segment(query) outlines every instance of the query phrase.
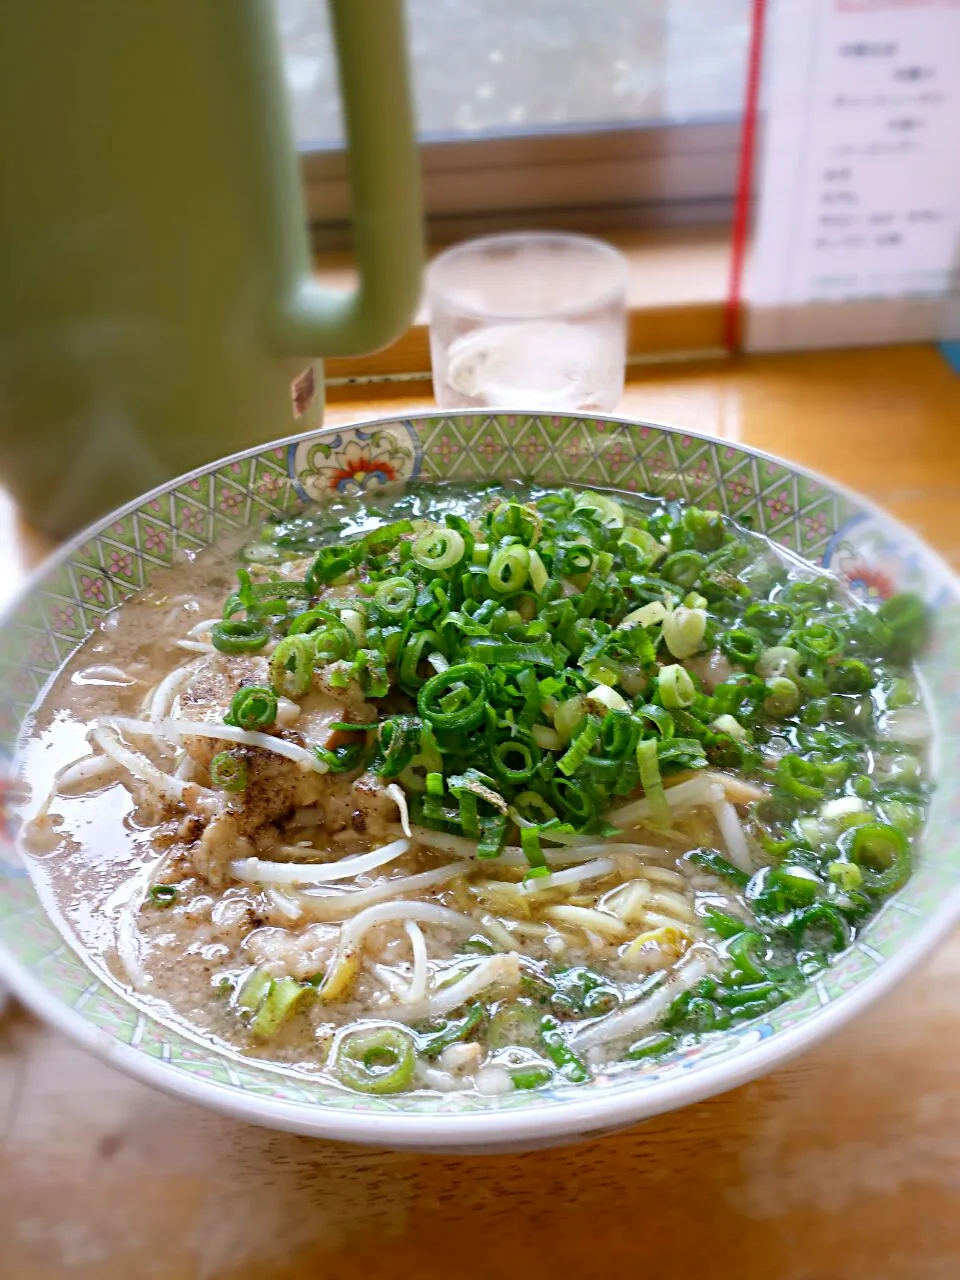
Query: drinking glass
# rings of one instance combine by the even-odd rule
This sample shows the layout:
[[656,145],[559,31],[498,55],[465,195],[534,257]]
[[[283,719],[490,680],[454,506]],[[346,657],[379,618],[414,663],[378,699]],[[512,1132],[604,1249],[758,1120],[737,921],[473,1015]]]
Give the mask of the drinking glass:
[[529,232],[485,237],[457,245],[435,259],[426,272],[434,394],[439,408],[500,407],[554,411],[612,411],[622,395],[625,371],[627,262],[619,252],[602,241],[583,236]]

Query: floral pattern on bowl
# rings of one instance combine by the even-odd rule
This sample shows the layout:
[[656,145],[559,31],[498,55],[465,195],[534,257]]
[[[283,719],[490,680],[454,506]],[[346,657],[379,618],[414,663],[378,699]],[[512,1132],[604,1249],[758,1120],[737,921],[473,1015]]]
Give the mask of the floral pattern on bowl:
[[[911,533],[868,503],[803,470],[745,448],[650,424],[581,415],[494,414],[479,411],[384,420],[322,431],[254,450],[174,481],[87,530],[44,565],[0,626],[0,754],[9,762],[30,708],[56,670],[105,614],[150,581],[153,572],[235,530],[253,529],[265,517],[345,494],[363,494],[416,479],[470,481],[524,477],[541,483],[598,486],[686,499],[748,523],[785,547],[832,569],[869,603],[903,587],[917,590],[938,607],[934,639],[921,671],[932,696],[940,760],[956,759],[960,736],[960,588],[945,565]],[[729,1087],[769,1069],[844,1021],[909,968],[958,915],[960,786],[946,776],[937,791],[923,847],[926,855],[910,884],[871,923],[858,943],[802,995],[765,1018],[628,1073],[614,1072],[589,1086],[485,1098],[470,1094],[359,1096],[300,1072],[258,1064],[165,1020],[91,969],[44,911],[10,835],[0,831],[0,974],[42,1015],[118,1065],[153,1084],[252,1120],[310,1133],[395,1145],[499,1149],[603,1132]]]

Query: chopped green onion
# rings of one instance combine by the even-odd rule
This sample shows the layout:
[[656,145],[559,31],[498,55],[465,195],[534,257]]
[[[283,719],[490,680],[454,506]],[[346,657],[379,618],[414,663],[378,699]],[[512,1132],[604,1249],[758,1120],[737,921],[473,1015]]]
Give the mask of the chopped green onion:
[[901,677],[897,677],[892,680],[886,693],[885,701],[888,709],[897,709],[913,705],[917,702],[918,696],[916,688],[912,681]]
[[229,792],[242,792],[248,787],[248,768],[244,759],[230,751],[221,751],[214,756],[210,764],[210,778],[212,786]]
[[522,997],[515,1000],[501,1004],[490,1020],[486,1037],[488,1045],[494,1049],[513,1047],[535,1048],[540,1044],[540,1024],[541,1016],[532,1000]]
[[643,555],[646,560],[652,565],[666,554],[666,547],[645,529],[635,526],[630,526],[623,533],[621,543],[626,543],[636,547]]
[[584,1063],[563,1039],[557,1019],[547,1014],[541,1021],[540,1028],[541,1042],[547,1055],[557,1068],[560,1074],[570,1083],[583,1083],[591,1079],[590,1072]]
[[531,548],[528,553],[528,569],[530,584],[538,595],[543,593],[544,588],[549,580],[549,575],[539,554]]
[[830,600],[833,594],[833,584],[826,577],[814,580],[802,580],[792,582],[785,590],[784,597],[792,604],[805,608],[823,606]]
[[751,671],[763,652],[764,642],[760,633],[754,629],[739,625],[727,631],[720,638],[720,650],[733,664],[741,666]]
[[786,677],[795,682],[799,679],[800,671],[800,654],[796,649],[788,646],[775,646],[763,651],[756,663],[755,670],[757,675],[767,679],[779,676]]
[[365,754],[364,744],[356,742],[341,744],[331,749],[317,745],[312,748],[319,760],[326,764],[329,771],[335,773],[341,773],[353,771],[362,765]]
[[423,630],[413,634],[401,650],[398,669],[399,683],[404,690],[412,693],[424,683],[424,679],[419,670],[421,662],[425,660],[430,652],[441,645],[439,638],[433,630]]
[[865,799],[857,796],[842,796],[826,802],[820,807],[819,816],[823,823],[837,831],[853,825],[858,825],[868,820],[868,809]]
[[894,631],[905,626],[914,626],[927,614],[927,607],[919,597],[912,593],[902,592],[896,594],[882,603],[877,611],[877,615]]
[[829,939],[827,946],[829,950],[840,951],[846,948],[850,940],[850,929],[848,923],[838,909],[830,903],[818,902],[797,912],[789,927],[790,931],[801,946],[805,942],[807,934],[812,928],[820,938],[826,933]]
[[609,711],[630,713],[631,707],[627,700],[613,688],[607,685],[599,684],[590,690],[586,695],[587,704],[594,710],[600,713]]
[[728,939],[742,932],[745,926],[743,920],[725,913],[714,907],[708,905],[703,912],[702,918],[707,927],[724,939]]
[[163,908],[171,906],[178,899],[178,886],[169,884],[154,884],[148,892],[148,898],[153,905]]
[[714,551],[723,545],[726,537],[724,519],[720,512],[689,505],[683,512],[682,523],[685,530],[691,535],[694,542],[702,551]]
[[238,990],[235,1000],[236,1006],[245,1011],[254,1012],[258,1009],[268,990],[272,980],[265,970],[258,968],[251,971]]
[[634,1043],[626,1052],[625,1057],[630,1060],[635,1061],[661,1057],[676,1045],[676,1037],[668,1032],[656,1032]]
[[588,713],[586,700],[582,695],[578,695],[559,704],[553,715],[554,725],[559,735],[565,742],[569,742],[585,719]]
[[378,555],[390,550],[398,544],[403,536],[413,531],[413,523],[408,519],[401,519],[374,529],[365,535],[357,545],[361,551],[367,554]]
[[804,654],[814,659],[822,659],[832,656],[840,650],[842,642],[836,630],[825,623],[814,622],[805,625],[802,629],[792,634],[796,647]]
[[760,983],[768,978],[765,957],[761,953],[766,951],[767,943],[762,934],[754,930],[746,929],[728,941],[726,948],[727,955],[739,972],[750,982]]
[[410,1033],[397,1027],[386,1027],[373,1030],[362,1029],[348,1033],[338,1042],[333,1059],[333,1069],[342,1083],[361,1092],[377,1094],[389,1094],[404,1091],[412,1085],[416,1063],[415,1043]]
[[266,644],[270,637],[269,628],[264,624],[255,620],[246,621],[222,621],[215,623],[211,629],[211,642],[218,651],[229,654],[234,654],[259,651]]
[[[752,876],[711,847],[691,850],[689,862],[722,879],[749,909],[751,924],[701,902],[697,917],[728,956],[727,966],[674,999],[658,1024],[627,1051],[634,1060],[656,1057],[700,1035],[770,1012],[845,946],[876,904],[910,875],[910,839],[923,820],[927,796],[921,758],[887,743],[900,707],[917,708],[922,699],[906,665],[928,634],[928,609],[917,597],[897,597],[874,613],[846,601],[825,574],[801,581],[783,559],[718,514],[668,500],[634,506],[611,495],[565,489],[531,496],[494,485],[471,511],[454,492],[432,505],[414,492],[400,502],[410,516],[356,537],[354,512],[270,520],[250,562],[269,565],[309,556],[305,584],[265,569],[241,569],[216,631],[222,652],[255,653],[274,644],[269,670],[276,696],[304,697],[320,665],[325,685],[388,701],[372,726],[344,712],[331,747],[307,744],[332,771],[369,767],[383,780],[397,778],[417,824],[474,841],[478,859],[496,860],[508,838],[521,846],[528,889],[552,876],[550,848],[602,840],[613,831],[602,816],[643,792],[651,825],[671,823],[669,773],[711,766],[760,782],[763,797],[740,808],[751,846],[764,852]],[[522,976],[523,991],[536,994],[527,1030],[506,1036],[521,1052],[507,1067],[515,1089],[589,1077],[567,1038],[566,1019],[604,1014],[620,992],[598,972],[590,1001],[570,973],[587,970],[543,960]],[[336,1039],[331,1067],[373,1093],[414,1086],[416,1054],[429,1061],[490,1017],[485,1044],[497,1048],[497,1025],[518,1002],[498,997],[492,1015],[477,1004],[431,1028],[389,1028],[399,1041]],[[234,999],[261,1026],[299,1004],[301,984],[277,985],[257,970]],[[247,785],[248,756],[233,748],[211,761],[211,783],[223,792]],[[268,728],[277,710],[248,688],[237,708],[249,728]],[[714,685],[712,661],[700,684],[688,659],[718,648],[735,672]],[[700,840],[695,812],[686,833]],[[351,588],[327,593],[325,586],[346,581]],[[383,1034],[369,1024],[356,1030],[366,1036]],[[543,1006],[557,1017],[541,1027]],[[571,902],[592,900],[578,888]]]
[[670,809],[667,801],[660,771],[657,750],[657,741],[651,738],[642,740],[637,744],[636,755],[641,785],[651,807],[651,820],[658,825],[670,825]]
[[661,667],[657,681],[657,689],[662,703],[665,708],[673,710],[691,705],[696,697],[696,690],[691,677],[685,668],[677,664]]
[[588,715],[576,735],[567,751],[557,762],[557,767],[568,777],[576,771],[584,761],[597,741],[600,730],[600,721],[594,716]]
[[561,549],[555,562],[555,572],[559,567],[559,571],[562,575],[573,578],[590,573],[594,566],[595,560],[595,550],[587,543],[577,543]]
[[902,887],[909,877],[912,863],[909,843],[902,832],[890,824],[872,823],[855,827],[840,838],[851,862],[859,867],[863,876],[863,887],[870,893],[886,895]]
[[298,615],[290,622],[288,634],[292,635],[313,633],[324,628],[332,622],[338,621],[329,609],[323,606],[306,610]]
[[390,681],[385,656],[379,651],[368,648],[358,650],[353,667],[361,689],[366,698],[381,698],[386,696],[390,689]]
[[277,713],[278,705],[277,696],[272,688],[266,685],[252,684],[242,687],[234,694],[229,711],[225,718],[226,723],[248,730],[262,729],[274,723]]
[[472,768],[461,775],[452,775],[448,780],[449,790],[456,796],[466,793],[481,799],[505,815],[508,809],[507,803],[496,788],[495,780]]
[[866,663],[858,659],[849,658],[841,660],[828,670],[827,681],[829,688],[836,693],[847,694],[866,692],[875,685],[875,676]]
[[510,815],[516,822],[517,816],[524,821],[542,824],[556,819],[556,812],[544,797],[538,793],[530,791],[525,791],[520,793],[515,797]]
[[586,787],[563,776],[554,776],[548,785],[548,794],[562,817],[579,827],[584,826],[596,816],[597,804],[593,795]]
[[420,1039],[420,1054],[428,1060],[436,1059],[447,1048],[468,1038],[482,1022],[486,1012],[481,1004],[473,1004],[463,1017],[450,1021],[438,1031],[427,1034]]
[[890,656],[899,661],[908,661],[922,649],[928,639],[930,624],[930,609],[917,595],[909,593],[900,593],[885,601],[880,607],[876,616],[889,630],[893,637]]
[[477,848],[477,857],[481,859],[493,858],[498,856],[505,842],[507,823],[507,816],[499,813],[485,819],[481,822],[481,833]]
[[317,595],[322,587],[335,582],[342,577],[353,567],[355,553],[334,547],[325,547],[320,550],[306,576],[306,584],[312,596]]
[[769,639],[787,633],[795,624],[797,613],[796,609],[786,604],[764,602],[750,605],[746,610],[743,616],[745,624]]
[[550,1069],[542,1066],[530,1066],[532,1067],[516,1068],[510,1072],[514,1088],[521,1090],[532,1090],[542,1086],[551,1080],[553,1074]]
[[279,642],[271,657],[270,664],[270,674],[271,682],[278,695],[292,699],[298,699],[308,693],[312,686],[316,642],[310,634],[289,635]]
[[468,838],[477,839],[480,834],[478,798],[475,793],[468,788],[457,788],[454,793],[459,803],[459,824],[464,835]]
[[921,828],[923,820],[923,808],[918,804],[890,798],[884,800],[880,807],[880,814],[885,821],[907,835],[913,834]]
[[822,886],[819,878],[816,873],[805,867],[787,863],[771,870],[767,882],[769,888],[780,895],[783,902],[790,908],[796,908],[808,904],[818,896]]
[[535,870],[546,869],[546,861],[540,844],[539,829],[535,826],[525,826],[520,829],[521,845],[524,854],[531,868]]
[[722,733],[740,742],[749,742],[749,731],[732,715],[726,712],[711,721],[709,727],[718,733]]
[[798,709],[800,701],[799,689],[792,679],[784,676],[775,676],[767,682],[767,695],[763,703],[764,710],[769,716],[779,719],[790,716]]
[[818,764],[793,754],[789,754],[781,758],[777,766],[776,779],[779,785],[791,796],[803,802],[818,802],[823,796],[827,780],[827,776],[823,768]]
[[433,571],[440,572],[451,568],[462,560],[465,550],[465,542],[463,536],[455,530],[438,526],[425,533],[414,542],[412,548],[413,559],[422,566]]
[[575,500],[575,508],[588,508],[596,511],[605,527],[614,529],[623,529],[625,521],[624,512],[621,504],[609,495],[590,490],[585,490],[578,493]]
[[310,632],[313,639],[316,661],[322,665],[340,661],[354,654],[357,649],[353,634],[338,619],[327,622],[325,627]]
[[832,861],[828,866],[827,870],[829,879],[845,892],[851,892],[860,888],[863,883],[863,872],[856,862]]
[[640,626],[645,628],[657,625],[665,620],[668,614],[667,606],[661,601],[654,600],[633,611],[625,617],[620,624],[620,628],[624,629],[635,626]]
[[511,544],[501,548],[494,554],[487,571],[487,579],[492,589],[503,594],[513,594],[521,590],[527,581],[530,561],[528,549],[521,544]]
[[341,608],[340,619],[342,624],[352,636],[357,647],[361,648],[367,645],[366,621],[365,614],[356,608]]
[[308,984],[303,984],[290,977],[272,979],[250,1025],[252,1035],[262,1039],[271,1038],[295,1011],[296,1007],[312,994],[314,989]]
[[681,606],[666,615],[663,622],[663,638],[668,649],[675,658],[683,659],[693,656],[703,648],[707,617],[706,611],[701,608],[689,608]]
[[494,539],[515,538],[528,547],[532,547],[539,541],[543,525],[543,517],[534,505],[528,505],[510,501],[503,501],[493,508],[488,517],[489,528]]
[[[421,731],[421,723],[418,718],[410,716],[394,716],[381,720],[378,731],[379,744],[383,759],[377,771],[379,776],[391,778],[396,777],[412,764],[415,756],[420,749]],[[443,795],[443,777],[435,774],[440,777],[440,789],[438,794]]]
[[562,751],[566,745],[566,741],[561,736],[557,730],[547,725],[534,724],[530,731],[534,742],[543,750],[556,751]]
[[690,860],[712,874],[729,881],[740,889],[745,888],[749,882],[750,877],[731,864],[716,851],[707,849],[695,849],[688,856]]
[[418,695],[418,707],[422,716],[438,730],[455,730],[464,731],[474,728],[484,718],[490,687],[485,669],[479,663],[460,663],[432,677],[421,688]]
[[647,719],[652,722],[661,738],[665,740],[675,736],[675,727],[673,718],[668,710],[653,703],[647,703],[637,708],[636,714],[643,719]]
[[707,762],[704,746],[696,739],[674,737],[669,739],[657,741],[656,745],[658,761],[661,766],[668,764],[689,769],[703,768]]
[[663,563],[659,571],[662,577],[667,581],[681,587],[685,590],[690,590],[697,582],[705,566],[705,556],[698,552],[690,550],[681,550],[670,555]]
[[[492,757],[497,772],[507,781],[512,784],[522,783],[532,778],[538,768],[541,757],[541,752],[535,741],[526,742],[518,738],[512,738],[498,744],[493,748]],[[558,745],[562,749],[563,743],[558,741]]]

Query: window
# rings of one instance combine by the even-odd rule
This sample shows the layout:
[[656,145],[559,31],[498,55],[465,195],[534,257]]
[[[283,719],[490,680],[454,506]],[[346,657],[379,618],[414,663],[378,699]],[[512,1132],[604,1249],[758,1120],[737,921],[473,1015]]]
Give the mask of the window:
[[[425,203],[433,240],[534,223],[586,230],[729,220],[735,181],[750,5],[749,0],[406,0],[414,85],[422,146]],[[348,201],[335,73],[324,4],[317,0],[276,0],[298,143],[303,153],[311,220],[329,234],[347,221]]]

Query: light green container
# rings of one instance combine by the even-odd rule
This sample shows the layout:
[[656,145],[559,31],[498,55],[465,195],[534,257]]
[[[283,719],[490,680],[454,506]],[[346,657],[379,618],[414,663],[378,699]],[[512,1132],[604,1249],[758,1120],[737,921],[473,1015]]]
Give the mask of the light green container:
[[351,295],[327,292],[311,278],[305,211],[289,120],[273,7],[269,0],[17,0],[0,6],[0,475],[32,520],[60,535],[174,474],[258,442],[319,425],[323,406],[322,356],[356,354],[383,346],[402,330],[417,303],[422,257],[417,164],[408,90],[401,0],[331,0],[348,142],[359,287]]

